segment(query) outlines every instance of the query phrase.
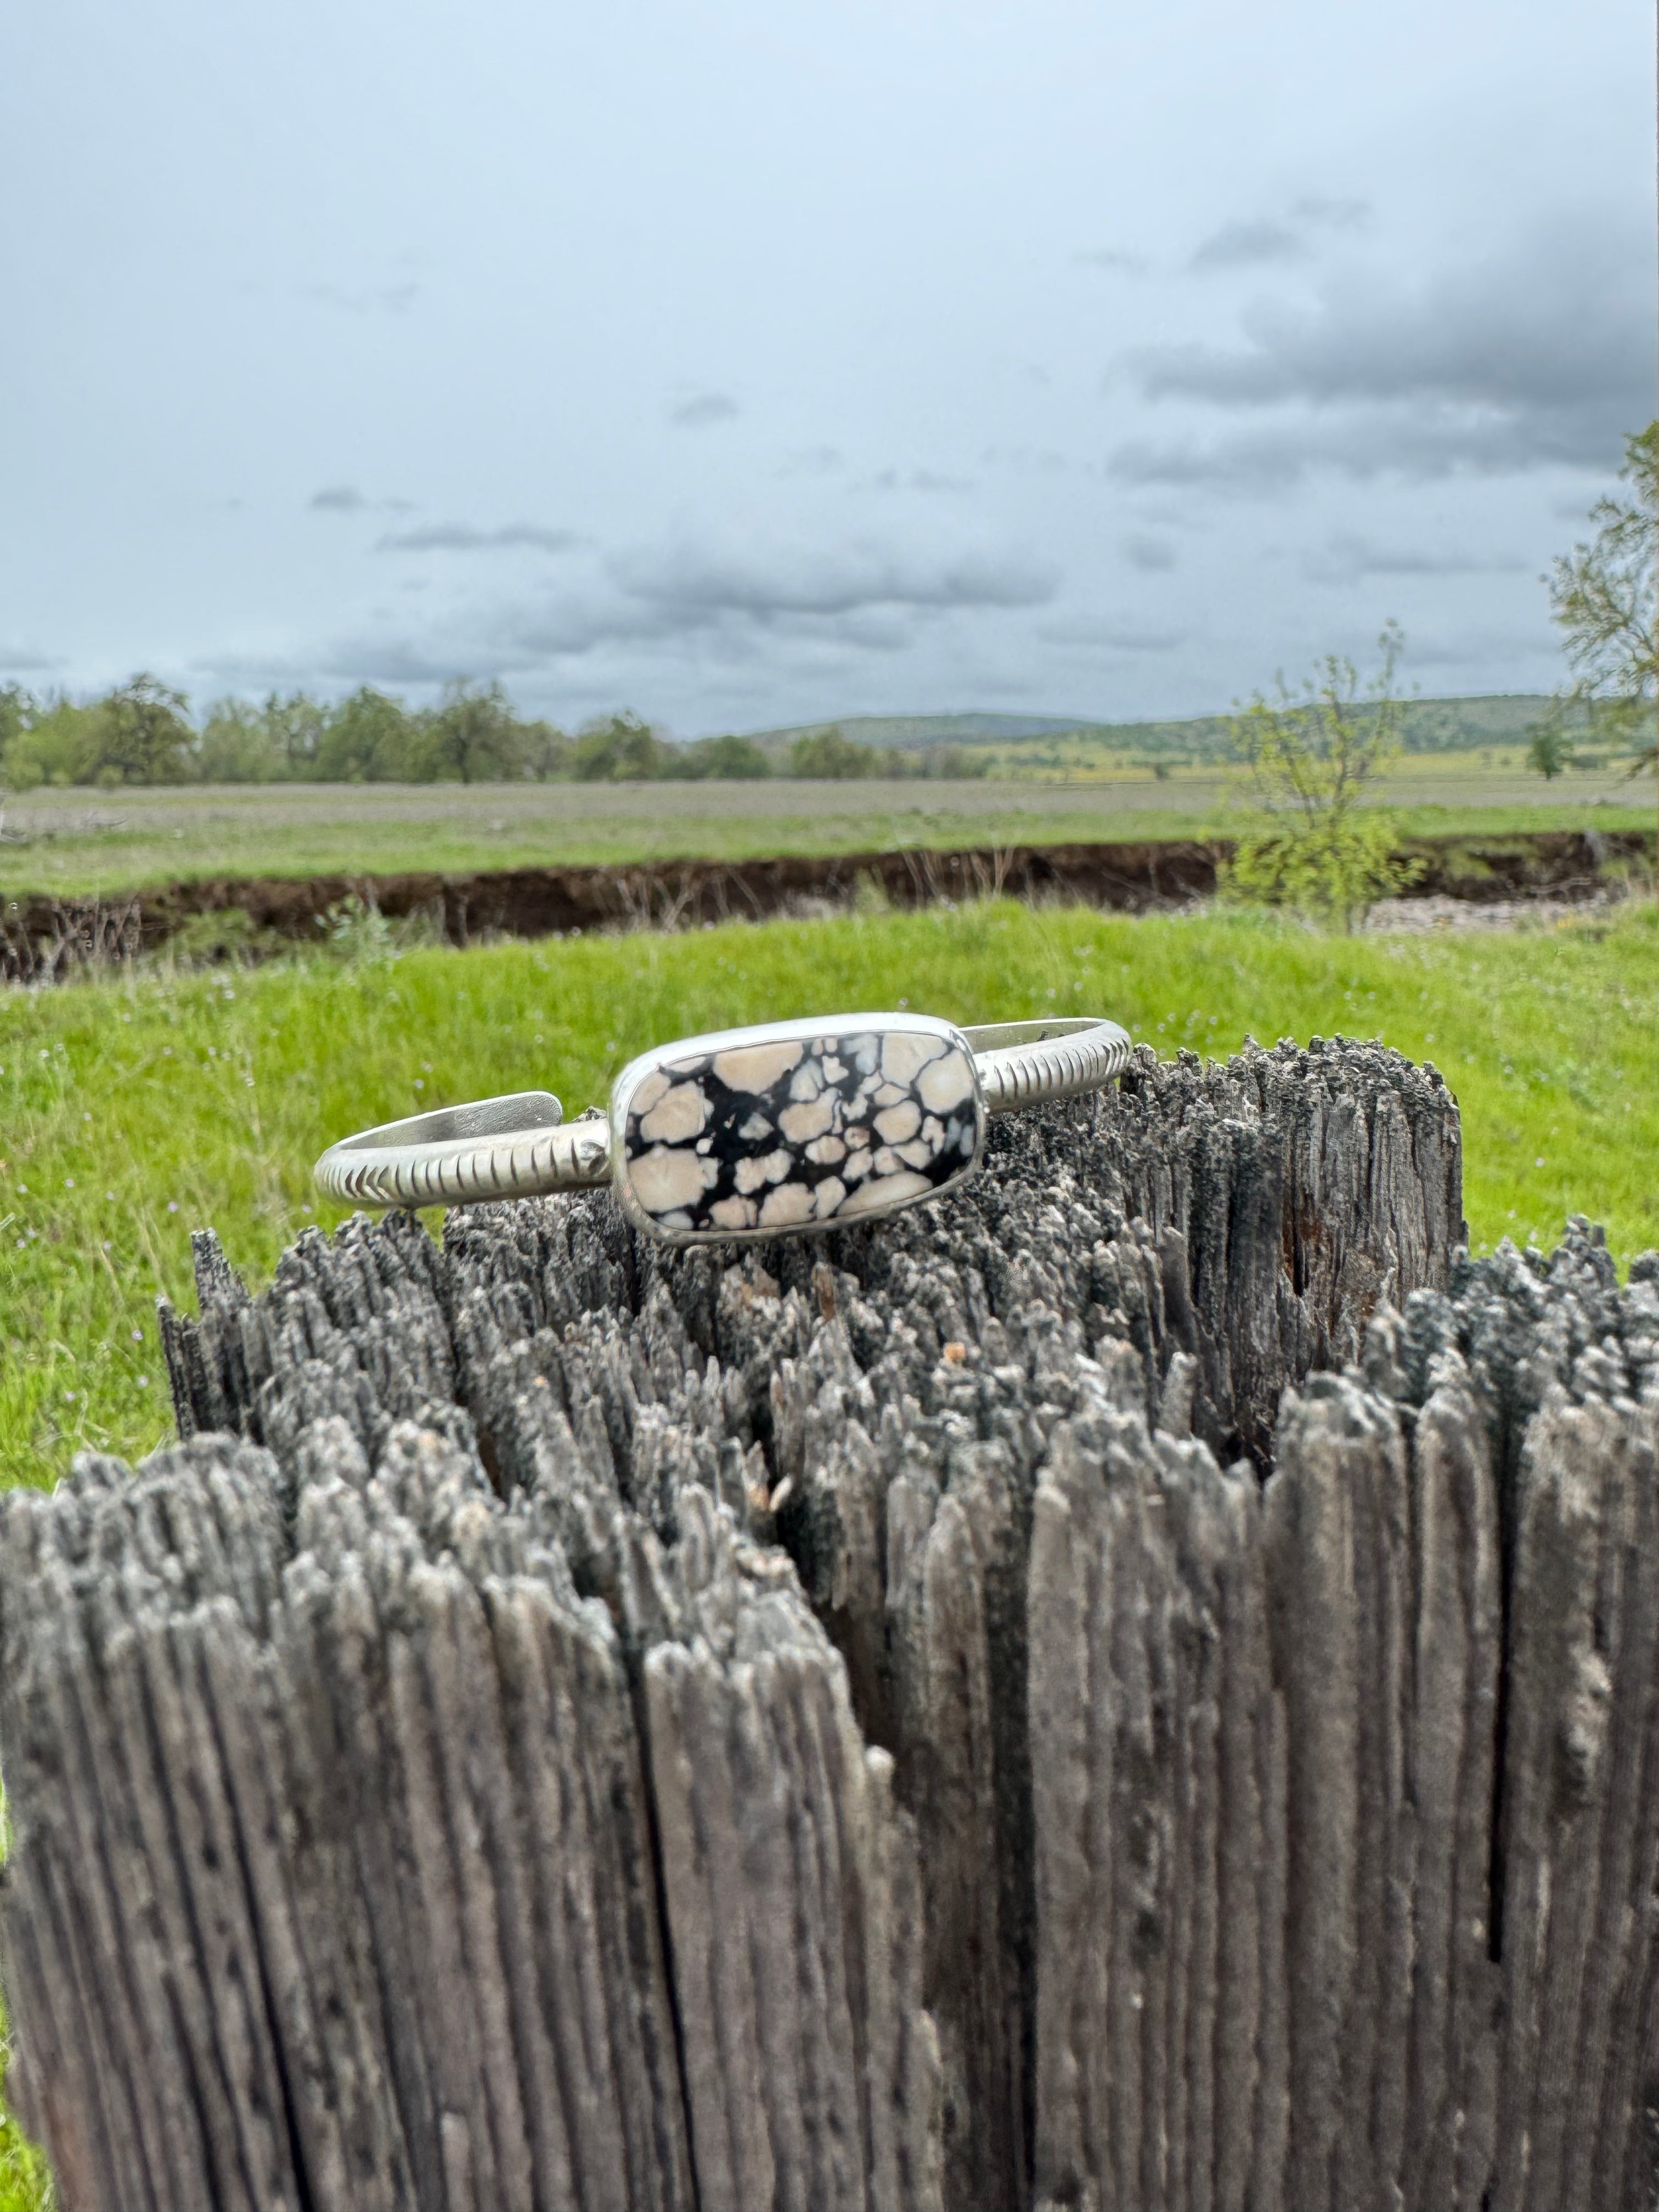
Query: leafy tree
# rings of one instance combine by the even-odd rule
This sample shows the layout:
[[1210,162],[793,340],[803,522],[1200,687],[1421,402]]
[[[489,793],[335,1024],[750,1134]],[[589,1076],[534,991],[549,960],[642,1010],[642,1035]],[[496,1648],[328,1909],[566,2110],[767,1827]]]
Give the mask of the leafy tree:
[[988,777],[992,767],[992,757],[988,751],[969,749],[947,743],[942,746],[928,748],[923,756],[920,772],[925,776],[949,780],[979,780]]
[[483,781],[506,780],[523,773],[524,763],[520,727],[499,680],[483,684],[457,679],[445,686],[438,709],[427,720],[422,751],[431,776],[439,781],[458,780],[464,784]]
[[574,749],[568,735],[545,719],[520,725],[525,771],[538,781],[558,780],[569,773]]
[[724,735],[673,748],[673,758],[664,772],[669,776],[687,780],[757,780],[770,775],[771,763],[761,747],[750,738],[734,735]]
[[848,739],[837,725],[798,738],[791,748],[790,768],[792,776],[811,780],[846,780],[874,778],[882,773],[882,762],[875,748]]
[[194,772],[202,781],[262,783],[278,780],[287,773],[287,759],[275,750],[271,728],[265,714],[246,701],[231,696],[214,702],[208,709],[204,726],[193,749]]
[[314,773],[319,781],[347,782],[399,780],[410,777],[417,764],[415,757],[420,733],[401,702],[367,684],[335,706],[327,715],[314,761]]
[[1395,678],[1404,639],[1392,622],[1380,635],[1381,665],[1361,700],[1358,672],[1346,658],[1328,654],[1298,692],[1291,692],[1280,677],[1272,701],[1259,693],[1231,724],[1238,798],[1243,808],[1237,848],[1225,882],[1231,896],[1290,908],[1352,933],[1376,899],[1401,889],[1419,870],[1395,855],[1397,826],[1393,815],[1365,803],[1386,769],[1401,750],[1401,702],[1395,693]]
[[1555,725],[1578,708],[1593,738],[1611,738],[1625,751],[1632,777],[1656,762],[1656,713],[1659,711],[1659,665],[1656,660],[1656,562],[1659,560],[1659,420],[1627,439],[1621,477],[1629,492],[1598,501],[1589,513],[1596,535],[1554,562],[1548,582],[1552,616],[1563,634],[1565,654],[1576,681],[1555,703]]
[[283,696],[274,692],[268,696],[263,712],[272,758],[283,765],[277,771],[296,780],[313,779],[327,722],[327,710],[322,702],[302,691]]
[[662,775],[668,764],[671,751],[642,719],[628,710],[588,721],[579,732],[571,765],[577,780],[590,781],[639,781],[653,780]]
[[7,757],[13,742],[22,732],[28,710],[33,704],[31,696],[19,685],[13,684],[0,687],[0,775],[4,774]]
[[93,779],[137,784],[184,781],[194,734],[187,720],[186,696],[143,672],[112,692],[96,708],[95,757],[90,766]]
[[3,763],[5,777],[12,787],[23,790],[41,784],[67,784],[94,780],[98,756],[97,708],[76,704],[62,693],[40,700],[25,693],[16,702],[17,725],[7,742]]
[[1547,717],[1533,732],[1527,750],[1528,765],[1548,781],[1573,764],[1575,757],[1571,741],[1559,722],[1553,717]]
[[8,686],[0,709],[0,781],[11,788],[27,789],[52,778],[50,769],[41,758],[33,734],[43,711],[42,702],[21,686]]

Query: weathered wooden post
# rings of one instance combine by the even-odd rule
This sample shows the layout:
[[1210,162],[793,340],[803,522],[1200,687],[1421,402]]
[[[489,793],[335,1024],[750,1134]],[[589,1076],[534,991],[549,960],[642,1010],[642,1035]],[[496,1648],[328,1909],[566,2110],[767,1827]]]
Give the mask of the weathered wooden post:
[[302,1237],[257,1300],[202,1238],[199,1317],[167,1327],[182,1442],[135,1471],[90,1460],[54,1493],[0,1501],[0,1743],[15,1838],[0,1906],[19,2110],[50,2146],[68,2212],[496,2212],[497,2208],[1156,2212],[1649,2207],[1659,2186],[1659,1265],[1624,1289],[1586,1230],[1553,1256],[1463,1263],[1457,1114],[1439,1079],[1376,1048],[1341,1044],[1134,1067],[1119,1095],[1001,1124],[983,1177],[933,1209],[725,1263],[636,1242],[605,1194],[452,1215],[441,1250],[406,1218]]

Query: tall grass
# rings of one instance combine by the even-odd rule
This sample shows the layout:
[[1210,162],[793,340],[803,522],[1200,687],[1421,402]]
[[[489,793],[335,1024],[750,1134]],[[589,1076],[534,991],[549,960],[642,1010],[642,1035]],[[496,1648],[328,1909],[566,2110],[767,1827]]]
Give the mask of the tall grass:
[[[40,2150],[27,2140],[3,2103],[0,2101],[0,2212],[52,2212],[54,2197],[48,2166]],[[3,2027],[3,2014],[0,2013],[0,2027]]]
[[499,1091],[551,1086],[571,1113],[600,1099],[622,1061],[647,1044],[715,1026],[831,1009],[909,1006],[964,1021],[1083,1009],[1114,1014],[1160,1050],[1225,1054],[1248,1036],[1376,1036],[1441,1067],[1464,1109],[1467,1210],[1477,1248],[1505,1235],[1553,1242],[1571,1210],[1589,1212],[1623,1257],[1659,1242],[1659,927],[1645,904],[1611,924],[1399,939],[1322,938],[1244,916],[1137,920],[998,903],[951,910],[380,957],[183,975],[156,972],[34,994],[0,992],[0,1480],[51,1483],[80,1446],[142,1453],[170,1431],[154,1299],[190,1300],[189,1229],[211,1223],[255,1285],[303,1225],[339,1218],[310,1188],[309,1164],[327,1141],[371,1121]]

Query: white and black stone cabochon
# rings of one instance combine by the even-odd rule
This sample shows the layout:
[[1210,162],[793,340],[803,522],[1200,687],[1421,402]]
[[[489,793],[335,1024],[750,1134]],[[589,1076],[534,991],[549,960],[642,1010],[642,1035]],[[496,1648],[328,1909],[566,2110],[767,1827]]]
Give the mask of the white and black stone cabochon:
[[652,1224],[683,1240],[725,1238],[847,1223],[938,1194],[975,1164],[982,1142],[984,1115],[970,1050],[959,1037],[927,1030],[848,1026],[793,1038],[764,1034],[659,1061],[625,1096],[617,1177],[623,1194]]

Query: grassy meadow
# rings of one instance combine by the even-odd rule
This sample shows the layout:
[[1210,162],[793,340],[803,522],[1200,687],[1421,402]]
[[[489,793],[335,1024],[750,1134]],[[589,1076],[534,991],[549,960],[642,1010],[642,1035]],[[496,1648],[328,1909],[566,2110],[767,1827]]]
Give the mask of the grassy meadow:
[[[1111,772],[1053,780],[805,781],[785,779],[696,783],[292,784],[98,789],[43,787],[4,799],[0,894],[112,892],[201,876],[468,871],[695,857],[717,860],[896,848],[1190,837],[1225,831],[1227,784],[1214,769],[1171,768],[1164,776],[1121,764]],[[1407,835],[1497,835],[1532,829],[1653,827],[1652,785],[1625,781],[1615,769],[1569,772],[1548,784],[1501,750],[1407,757],[1386,788]]]
[[906,1005],[969,1022],[1070,1009],[1110,1012],[1159,1050],[1225,1054],[1249,1036],[1374,1035],[1443,1069],[1465,1114],[1467,1212],[1477,1248],[1507,1235],[1552,1243],[1571,1210],[1601,1221],[1621,1258],[1659,1243],[1659,925],[1650,902],[1633,902],[1615,919],[1507,931],[1338,939],[1242,915],[1134,919],[997,902],[959,909],[490,947],[173,973],[161,968],[44,993],[0,992],[0,1481],[51,1483],[82,1446],[138,1454],[169,1433],[170,1413],[154,1313],[156,1293],[191,1302],[190,1229],[210,1223],[256,1287],[302,1226],[341,1218],[312,1192],[309,1164],[331,1139],[383,1118],[510,1089],[551,1086],[571,1114],[602,1097],[622,1061],[647,1044],[708,1028],[822,1010]]

